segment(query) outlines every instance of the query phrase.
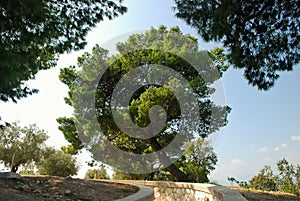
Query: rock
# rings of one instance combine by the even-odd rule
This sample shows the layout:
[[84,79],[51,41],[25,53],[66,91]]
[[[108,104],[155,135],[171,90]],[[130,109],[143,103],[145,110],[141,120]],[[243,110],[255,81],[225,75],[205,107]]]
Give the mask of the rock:
[[41,196],[46,197],[51,197],[51,195],[47,193],[48,194],[44,194]]
[[5,178],[10,179],[14,178],[15,179],[19,179],[22,177],[18,174],[13,172],[0,172],[0,178]]
[[68,176],[63,179],[65,180],[72,180],[74,179],[70,176]]
[[68,195],[72,195],[72,191],[68,190],[66,190],[65,193],[65,195],[70,196]]
[[26,192],[30,192],[31,190],[31,188],[26,184],[21,186],[20,185],[20,189]]
[[38,189],[35,189],[33,192],[35,193],[42,194],[42,190]]

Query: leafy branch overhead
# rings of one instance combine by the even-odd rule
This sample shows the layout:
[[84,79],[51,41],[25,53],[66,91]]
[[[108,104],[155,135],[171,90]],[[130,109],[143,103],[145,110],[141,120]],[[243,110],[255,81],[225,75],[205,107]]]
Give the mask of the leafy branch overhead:
[[48,69],[55,66],[58,55],[65,52],[82,49],[87,44],[85,37],[90,30],[106,17],[111,19],[127,11],[126,7],[121,6],[122,0],[115,1],[99,0],[88,1],[82,0],[58,1],[52,0],[48,1],[40,0],[9,0],[0,2],[0,100],[5,102],[11,100],[15,102],[19,99],[38,91],[35,89],[31,89],[26,85],[25,81],[33,79],[39,70]]
[[299,24],[300,14],[299,0],[252,1],[230,1],[208,0],[175,0],[176,5],[174,8],[177,17],[182,19],[188,24],[195,28],[204,40],[222,42],[228,53],[227,55],[228,59],[233,66],[237,68],[244,69],[244,75],[250,84],[258,87],[258,89],[266,90],[273,86],[279,77],[279,72],[284,71],[291,71],[295,65],[299,64],[300,54],[300,45]]

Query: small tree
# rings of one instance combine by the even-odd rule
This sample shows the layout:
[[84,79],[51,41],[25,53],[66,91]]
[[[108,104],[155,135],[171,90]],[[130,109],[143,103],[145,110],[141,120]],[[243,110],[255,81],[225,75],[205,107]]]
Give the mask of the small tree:
[[296,194],[298,190],[297,191],[297,186],[294,182],[294,176],[295,178],[297,177],[296,174],[295,167],[291,164],[284,158],[283,159],[278,161],[277,163],[278,171],[279,169],[278,182],[278,190],[285,192],[292,193]]
[[217,156],[213,151],[213,149],[210,145],[208,141],[206,141],[202,138],[198,138],[197,140],[191,142],[187,142],[185,145],[185,149],[182,166],[183,170],[187,175],[191,181],[200,183],[207,182],[209,181],[208,176],[213,169],[214,171],[217,160]]
[[54,148],[47,148],[44,154],[44,158],[37,164],[38,169],[40,174],[44,175],[59,176],[64,177],[73,175],[77,174],[78,168],[76,164],[76,160],[69,154],[65,154],[64,152],[59,150],[55,150]]
[[102,166],[98,169],[90,169],[86,172],[85,177],[85,179],[110,179],[109,175],[108,175],[106,170],[104,166]]
[[234,177],[227,177],[227,179],[230,183],[232,187],[233,186],[235,182],[237,184],[241,183],[234,178]]
[[28,163],[33,161],[38,162],[42,156],[45,146],[45,142],[48,137],[45,131],[40,129],[35,125],[31,125],[23,127],[18,126],[17,122],[13,122],[10,126],[0,129],[0,158],[6,166],[10,167],[12,172],[17,172],[20,165]]
[[255,176],[249,180],[249,186],[252,188],[262,190],[272,191],[276,191],[277,190],[276,183],[277,178],[273,173],[270,166],[265,166],[264,168],[260,170],[259,174]]
[[296,168],[295,174],[296,180],[296,189],[298,189],[297,195],[299,196],[300,194],[300,165],[298,164]]

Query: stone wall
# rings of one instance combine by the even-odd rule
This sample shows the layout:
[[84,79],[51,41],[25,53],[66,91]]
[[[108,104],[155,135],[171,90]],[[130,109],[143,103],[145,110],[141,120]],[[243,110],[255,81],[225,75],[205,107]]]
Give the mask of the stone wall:
[[202,186],[206,188],[202,189],[196,189],[192,187],[185,184],[178,184],[168,183],[166,186],[166,183],[163,183],[158,186],[154,188],[154,200],[157,201],[163,200],[170,201],[178,200],[183,201],[190,201],[195,200],[199,201],[203,201],[222,200],[218,196],[210,193],[206,191],[206,189],[207,185]]
[[129,180],[111,180],[111,182],[130,184],[141,186],[146,186],[154,188],[154,201],[213,201],[246,201],[246,199],[238,192],[221,186],[217,186],[210,184],[191,183],[179,182],[167,182],[151,181]]

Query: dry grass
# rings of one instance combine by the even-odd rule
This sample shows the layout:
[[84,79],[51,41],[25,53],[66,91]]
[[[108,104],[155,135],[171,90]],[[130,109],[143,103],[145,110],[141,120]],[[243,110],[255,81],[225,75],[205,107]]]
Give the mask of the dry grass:
[[250,189],[246,189],[238,187],[231,187],[231,186],[227,188],[229,188],[238,191],[249,201],[300,201],[300,197],[298,197],[292,194],[283,192],[270,192],[258,190]]

